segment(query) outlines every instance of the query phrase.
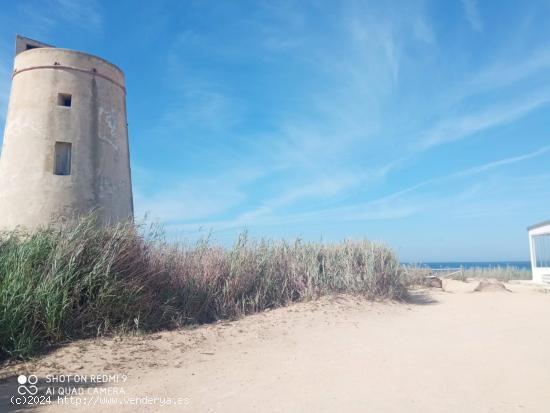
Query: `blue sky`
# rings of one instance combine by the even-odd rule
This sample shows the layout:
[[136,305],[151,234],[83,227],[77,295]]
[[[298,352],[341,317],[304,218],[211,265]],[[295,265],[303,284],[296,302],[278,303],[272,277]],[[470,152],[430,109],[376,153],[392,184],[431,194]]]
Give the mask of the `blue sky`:
[[173,237],[194,239],[209,230],[219,242],[230,243],[244,227],[255,237],[321,239],[367,238],[387,242],[407,261],[468,260],[528,260],[527,225],[550,218],[550,1],[341,1],[180,1],[106,2],[57,0],[4,3],[0,17],[0,126],[3,130],[16,32],[57,46],[87,51],[117,63],[126,73],[130,140],[136,214],[162,222]]

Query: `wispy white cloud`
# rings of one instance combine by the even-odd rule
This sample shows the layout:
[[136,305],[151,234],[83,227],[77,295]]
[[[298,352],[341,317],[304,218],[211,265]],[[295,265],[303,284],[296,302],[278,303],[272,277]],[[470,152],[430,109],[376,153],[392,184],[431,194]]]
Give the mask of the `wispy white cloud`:
[[418,15],[413,22],[413,31],[415,36],[422,41],[430,45],[436,44],[436,36],[434,30],[427,22],[423,15]]
[[[434,105],[434,113],[440,112],[440,120],[421,131],[411,133],[414,138],[409,146],[410,151],[395,161],[388,173],[396,170],[406,163],[410,163],[418,154],[436,146],[454,142],[513,122],[531,113],[541,109],[550,102],[550,90],[531,85],[511,94],[501,93],[497,98],[491,99],[485,104],[478,107],[472,106],[469,102],[486,94],[495,94],[521,83],[528,83],[541,75],[545,75],[550,67],[550,54],[547,49],[535,49],[522,59],[506,60],[499,59],[482,67],[468,76],[468,78],[450,87],[446,94],[443,105]],[[467,111],[459,111],[456,107],[465,107]]]
[[273,198],[269,199],[263,203],[263,207],[270,211],[305,199],[310,200],[321,200],[334,197],[365,181],[365,176],[361,174],[342,173],[338,173],[327,176],[323,176],[315,175],[314,179],[302,185],[294,186],[287,190],[283,191]]
[[164,107],[156,126],[150,133],[155,136],[177,136],[183,132],[188,135],[195,130],[200,130],[202,134],[209,132],[218,133],[222,132],[227,133],[241,120],[245,105],[229,91],[227,85],[222,80],[210,77],[195,68],[188,58],[187,50],[200,48],[205,40],[192,31],[187,30],[177,36],[167,49],[163,79],[164,87],[170,91],[170,98],[164,103]]
[[[388,164],[386,172],[383,177],[402,168],[405,164],[412,164],[418,154],[437,146],[442,145],[469,138],[476,134],[511,123],[531,113],[541,109],[550,102],[550,90],[544,89],[529,93],[507,95],[491,100],[489,104],[476,108],[466,104],[467,111],[457,113],[456,106],[486,93],[498,91],[522,82],[529,81],[532,77],[546,72],[550,66],[550,53],[546,50],[542,49],[531,53],[524,59],[513,61],[491,63],[471,75],[464,82],[460,82],[457,89],[450,88],[446,101],[439,109],[442,113],[440,120],[425,129],[410,134],[413,138],[409,147],[410,151]],[[536,88],[527,87],[526,90],[533,90]]]
[[[227,182],[221,196],[216,195],[215,185],[206,184],[195,187],[176,185],[144,201],[145,209],[158,210],[171,224],[172,228],[189,229],[200,226],[226,229],[254,225],[281,225],[312,221],[377,220],[405,218],[420,212],[435,200],[429,195],[425,201],[415,196],[420,190],[453,179],[465,178],[538,156],[547,150],[493,162],[440,178],[430,179],[373,201],[346,205],[345,194],[353,194],[358,199],[369,199],[371,186],[379,185],[391,175],[416,164],[419,154],[437,146],[459,141],[515,121],[541,108],[549,102],[550,91],[527,87],[514,94],[500,93],[502,89],[520,82],[544,70],[550,63],[548,54],[525,52],[526,59],[487,59],[484,67],[476,67],[457,78],[450,75],[443,65],[434,77],[446,85],[441,90],[416,90],[423,84],[430,89],[431,81],[426,74],[433,69],[433,60],[445,54],[438,47],[437,33],[421,7],[352,6],[341,9],[331,17],[330,36],[309,25],[307,12],[286,2],[284,7],[275,6],[277,18],[261,20],[257,42],[246,43],[250,48],[259,47],[260,51],[241,50],[235,56],[207,37],[186,30],[171,48],[166,83],[173,86],[173,100],[159,118],[163,134],[180,138],[178,133],[200,125],[216,136],[231,136],[248,114],[247,101],[239,102],[239,91],[231,90],[229,78],[213,71],[203,72],[195,68],[186,51],[205,48],[216,56],[221,54],[231,62],[253,56],[257,65],[261,61],[274,61],[290,82],[285,85],[284,101],[276,100],[276,116],[267,119],[268,128],[243,137],[242,153],[231,153],[227,167],[238,171],[242,165],[263,165],[267,175],[284,170],[283,177],[248,184],[265,189],[251,194],[245,184]],[[475,1],[463,1],[469,21],[475,30],[483,31],[483,23]],[[292,78],[290,67],[308,74],[298,81]],[[189,191],[200,191],[202,195],[185,206]],[[245,20],[238,30],[249,38]],[[492,99],[476,99],[487,92],[495,93]],[[279,60],[281,53],[287,53],[289,66]],[[255,96],[255,104],[271,103]],[[439,191],[444,203],[448,192],[444,189]],[[253,83],[255,73],[252,69],[247,73]],[[441,99],[425,104],[432,97],[430,93]],[[271,82],[263,76],[259,85]]]
[[396,83],[399,75],[401,56],[401,38],[396,36],[400,28],[396,27],[394,22],[383,18],[374,20],[370,14],[358,12],[360,13],[349,17],[349,24],[351,39],[356,48],[356,56],[363,60],[364,63],[372,62],[375,57],[381,59],[376,67],[382,69],[387,66],[391,75],[392,82]]
[[25,22],[28,30],[36,35],[42,36],[46,36],[54,30],[64,25],[72,26],[88,32],[97,32],[102,30],[103,20],[97,0],[46,0],[37,4],[25,2],[20,2],[19,7],[21,12],[25,17]]
[[[286,169],[293,183],[291,188],[270,188],[268,197],[260,202],[263,213],[271,208],[278,208],[308,199],[326,199],[386,174],[386,170],[376,164],[358,167],[346,162],[354,154],[354,147],[378,127],[376,94],[385,95],[380,82],[374,81],[369,71],[378,69],[380,60],[386,62],[391,74],[387,85],[390,89],[399,71],[399,49],[392,25],[373,19],[376,29],[355,19],[356,30],[350,32],[347,25],[343,25],[337,35],[343,37],[342,42],[320,46],[325,33],[305,34],[306,26],[304,15],[296,11],[297,6],[287,7],[269,6],[269,12],[278,16],[275,23],[262,25],[263,38],[258,39],[261,46],[277,53],[280,49],[300,48],[299,57],[312,66],[312,76],[327,80],[324,88],[289,90],[289,98],[299,98],[303,103],[297,112],[296,106],[285,108],[281,106],[272,130],[266,133],[267,137],[257,144],[258,136],[250,136],[244,155],[230,154],[235,158],[226,164],[239,170],[239,163],[249,165],[251,161],[260,163],[268,174],[276,170]],[[195,131],[207,136],[234,136],[234,131],[247,112],[246,103],[236,99],[225,79],[210,72],[205,73],[195,69],[188,52],[217,46],[206,37],[185,29],[167,50],[165,84],[171,88],[172,101],[167,103],[157,125],[150,135],[180,137],[184,132],[189,147]],[[171,210],[177,211],[177,202],[185,203],[177,186],[148,205],[151,209],[163,199],[172,205]],[[351,45],[350,62],[335,61],[334,57],[342,53],[341,44]],[[285,35],[279,24],[290,28],[292,36]],[[188,214],[183,206],[179,211],[182,221]],[[352,15],[345,13],[342,21],[348,22]],[[326,165],[331,165],[331,174],[325,173]],[[163,212],[175,219],[176,213]],[[427,24],[423,24],[424,34],[428,32]],[[379,70],[384,77],[389,71]],[[364,112],[369,111],[369,117],[365,120]]]
[[300,224],[319,221],[324,222],[369,221],[379,221],[401,219],[410,216],[422,208],[411,203],[401,204],[395,202],[391,203],[376,201],[355,206],[336,208],[297,213],[273,214],[269,208],[262,207],[239,214],[235,219],[217,221],[213,220],[204,221],[199,224],[178,224],[166,226],[171,231],[195,231],[198,227],[216,232],[234,229],[245,229],[259,226],[264,227]]
[[477,175],[502,167],[518,163],[539,157],[549,152],[550,152],[550,146],[545,146],[534,151],[521,155],[490,162],[484,164],[469,168],[441,177],[434,178],[423,181],[392,195],[392,197],[403,195],[434,184],[439,184],[458,179]]
[[[426,214],[434,210],[440,210],[464,201],[474,199],[480,190],[479,185],[474,185],[461,192],[454,193],[448,197],[430,198],[407,198],[402,196],[414,190],[402,191],[371,201],[358,204],[339,207],[315,210],[301,213],[271,214],[270,209],[260,208],[240,214],[236,219],[216,221],[212,220],[200,223],[200,227],[213,233],[222,232],[228,230],[243,230],[255,227],[266,227],[285,226],[295,224],[304,224],[312,222],[330,222],[335,223],[354,222],[359,225],[360,223],[376,221],[391,221],[405,219],[418,214]],[[193,232],[197,230],[197,224],[176,224],[167,226],[169,231],[177,231]]]
[[[546,146],[523,155],[502,159],[459,171],[445,176],[427,180],[374,200],[357,204],[325,209],[313,210],[302,213],[277,213],[276,208],[277,204],[266,205],[243,213],[234,219],[217,221],[213,220],[204,221],[199,224],[178,224],[168,226],[172,230],[195,230],[200,227],[217,231],[255,226],[270,226],[317,221],[325,222],[366,221],[381,221],[401,219],[420,213],[426,213],[432,210],[453,207],[457,205],[465,206],[464,200],[475,201],[476,196],[481,190],[480,184],[472,185],[468,189],[458,193],[452,193],[446,196],[410,197],[414,193],[430,186],[477,175],[493,170],[539,157],[550,152],[550,146]],[[461,216],[466,217],[482,216],[484,212],[490,210],[489,206],[474,202],[468,210],[464,210]],[[517,205],[510,205],[510,209],[516,209]]]
[[136,216],[148,215],[152,218],[167,222],[174,221],[190,221],[203,219],[226,211],[247,199],[247,193],[245,187],[266,173],[259,169],[241,169],[232,173],[228,173],[221,176],[212,176],[200,177],[194,176],[182,179],[177,177],[169,179],[158,175],[152,178],[146,169],[140,168],[137,171],[141,176],[145,175],[145,179],[140,179],[140,183],[148,179],[158,182],[166,182],[160,190],[155,188],[153,193],[146,189],[151,185],[137,186],[135,192]]
[[480,32],[483,30],[483,25],[480,14],[477,2],[476,0],[461,0],[465,11],[466,17],[469,23],[474,30]]
[[135,191],[136,215],[141,216],[147,215],[156,220],[167,222],[173,221],[202,219],[206,217],[215,215],[236,205],[245,199],[245,194],[233,186],[229,187],[222,185],[214,180],[209,179],[201,181],[196,179],[191,182],[176,184],[168,190],[157,192],[151,195],[146,195],[139,191]]
[[449,176],[452,178],[471,176],[504,166],[513,164],[536,158],[549,152],[550,152],[550,146],[545,146],[535,151],[522,155],[508,158],[496,161],[490,162],[486,164],[464,170]]
[[261,10],[259,21],[250,23],[258,25],[257,30],[261,34],[260,39],[261,45],[269,51],[278,52],[283,52],[295,49],[305,45],[306,41],[306,37],[304,32],[305,24],[305,18],[298,8],[293,7],[291,3],[279,2],[261,2],[257,3]]
[[74,24],[82,25],[83,29],[99,30],[102,28],[103,20],[99,8],[99,4],[94,0],[53,0],[51,7],[53,11],[54,9],[65,22],[70,22]]
[[452,92],[451,96],[453,103],[470,97],[505,88],[512,86],[517,83],[528,80],[539,75],[546,75],[550,66],[550,51],[546,48],[526,52],[526,55],[516,59],[499,60],[489,64],[471,75],[463,82],[458,85],[459,90]]
[[433,127],[415,146],[417,150],[423,151],[438,145],[455,141],[469,137],[474,134],[488,129],[515,121],[523,116],[540,108],[550,102],[550,95],[546,90],[545,93],[538,93],[519,100],[515,100],[499,106],[493,105],[489,108],[479,112],[445,118]]
[[195,86],[194,90],[182,91],[177,99],[167,105],[166,109],[159,119],[159,125],[154,132],[155,136],[159,133],[166,135],[166,131],[172,133],[180,131],[188,131],[192,128],[195,128],[217,132],[226,131],[239,122],[240,116],[240,111],[239,106],[235,100],[219,91],[213,88],[204,87],[202,90]]
[[[519,175],[507,174],[505,183],[495,177],[486,181],[483,189],[476,198],[470,200],[469,202],[451,205],[446,209],[446,213],[454,219],[477,219],[481,218],[502,224],[517,217],[523,230],[527,225],[533,222],[541,221],[547,218],[547,203],[538,201],[534,203],[529,199],[543,200],[550,183],[550,174]],[[540,218],[527,219],[527,211],[534,216]]]
[[[323,87],[299,96],[305,102],[298,115],[290,109],[279,125],[279,129],[272,134],[274,145],[270,151],[277,153],[277,158],[297,169],[302,169],[307,179],[295,189],[285,191],[274,199],[266,201],[267,205],[298,201],[307,197],[328,198],[366,183],[382,179],[392,170],[403,164],[403,159],[380,159],[375,162],[366,161],[358,165],[356,161],[348,162],[357,156],[356,149],[365,146],[366,141],[373,140],[384,126],[381,110],[389,96],[394,92],[398,81],[403,50],[411,42],[434,44],[435,40],[434,32],[424,17],[421,9],[413,7],[406,13],[393,14],[390,7],[372,13],[372,8],[356,5],[343,9],[337,17],[340,24],[333,40],[316,44],[320,39],[309,33],[305,37],[297,28],[304,28],[304,20],[294,18],[295,12],[290,12],[288,20],[299,22],[294,25],[301,47],[298,53],[303,60],[312,63],[312,77],[321,74]],[[334,179],[327,180],[324,174],[325,166],[330,164]],[[286,38],[279,33],[278,41],[285,43]]]

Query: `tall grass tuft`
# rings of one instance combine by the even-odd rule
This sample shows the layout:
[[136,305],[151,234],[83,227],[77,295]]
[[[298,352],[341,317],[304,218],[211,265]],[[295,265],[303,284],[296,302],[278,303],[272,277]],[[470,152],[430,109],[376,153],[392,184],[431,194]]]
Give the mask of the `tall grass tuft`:
[[512,266],[476,267],[452,269],[447,272],[436,272],[427,267],[408,265],[403,265],[403,281],[406,286],[417,286],[426,285],[427,277],[432,276],[462,281],[466,281],[469,279],[494,279],[505,282],[513,280],[532,280],[532,273],[530,269],[520,268]]
[[230,318],[284,305],[292,301],[309,300],[328,293],[359,293],[371,298],[402,298],[405,293],[402,280],[403,271],[393,252],[388,247],[367,241],[348,241],[332,244],[259,240],[251,240],[243,233],[231,248],[223,248],[204,239],[193,245],[168,243],[154,231],[152,238],[131,222],[111,227],[100,227],[92,216],[60,227],[50,227],[30,233],[13,232],[0,235],[0,358],[12,357],[25,358],[50,345],[73,339],[108,334],[121,331],[147,331]]
[[464,270],[464,278],[471,278],[495,279],[506,282],[513,280],[532,280],[532,271],[529,269],[519,268],[511,266],[498,266],[487,268],[479,267],[469,268]]

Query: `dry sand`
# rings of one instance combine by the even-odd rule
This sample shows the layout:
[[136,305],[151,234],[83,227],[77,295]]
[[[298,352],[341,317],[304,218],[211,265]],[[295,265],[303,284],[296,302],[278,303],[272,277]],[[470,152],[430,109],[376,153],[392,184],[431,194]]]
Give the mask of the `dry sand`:
[[0,411],[18,411],[9,405],[9,398],[16,393],[16,376],[25,370],[38,376],[41,391],[45,391],[44,381],[48,374],[127,374],[127,382],[100,386],[75,384],[85,392],[86,401],[99,403],[97,392],[121,387],[126,394],[110,397],[118,401],[132,397],[163,397],[181,398],[178,406],[143,405],[41,406],[31,410],[42,412],[136,412],[495,412],[550,412],[550,294],[536,287],[518,284],[507,284],[508,292],[489,291],[473,292],[478,282],[444,281],[444,289],[418,290],[412,303],[373,303],[354,297],[332,297],[266,312],[235,321],[135,338],[103,339],[73,343],[42,358],[35,363],[4,368],[4,383],[0,385]]

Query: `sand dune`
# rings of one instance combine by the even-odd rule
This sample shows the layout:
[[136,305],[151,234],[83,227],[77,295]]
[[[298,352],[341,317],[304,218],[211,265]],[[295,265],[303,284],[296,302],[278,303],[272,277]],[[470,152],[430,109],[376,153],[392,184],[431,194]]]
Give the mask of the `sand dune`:
[[[49,386],[43,383],[48,374],[107,375],[127,375],[127,381],[104,385],[71,383],[65,387],[82,387],[88,402],[100,392],[112,402],[129,403],[137,396],[143,404],[147,398],[171,398],[180,404],[171,406],[151,405],[119,404],[87,406],[61,405],[39,406],[31,409],[40,412],[135,412],[409,412],[548,412],[550,408],[550,294],[530,285],[505,284],[511,292],[473,292],[478,282],[444,281],[443,289],[417,290],[411,303],[373,303],[354,297],[326,297],[316,302],[299,304],[247,317],[240,320],[140,337],[105,339],[73,343],[46,356],[36,362],[4,368],[4,383],[0,387],[0,411],[18,411],[8,401],[16,392],[16,376],[22,372],[37,374],[41,391]],[[121,390],[125,394],[109,395],[115,391]]]

